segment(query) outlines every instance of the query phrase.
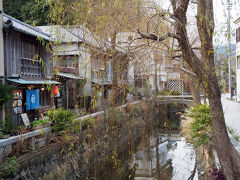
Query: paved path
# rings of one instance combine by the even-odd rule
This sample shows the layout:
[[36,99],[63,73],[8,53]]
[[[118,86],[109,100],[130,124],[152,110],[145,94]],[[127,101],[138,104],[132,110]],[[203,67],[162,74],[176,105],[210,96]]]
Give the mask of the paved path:
[[236,101],[231,101],[225,98],[227,97],[223,96],[222,95],[222,100],[223,108],[225,117],[226,125],[233,129],[240,135],[240,103],[234,102]]

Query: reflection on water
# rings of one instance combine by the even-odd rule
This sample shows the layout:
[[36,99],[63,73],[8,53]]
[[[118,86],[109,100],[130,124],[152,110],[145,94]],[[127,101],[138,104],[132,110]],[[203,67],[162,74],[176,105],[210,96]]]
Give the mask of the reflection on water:
[[[189,178],[194,168],[195,162],[195,156],[193,148],[191,145],[185,142],[185,139],[177,135],[175,136],[163,136],[155,137],[153,136],[149,138],[144,140],[139,146],[136,153],[134,154],[129,162],[130,167],[132,168],[137,165],[137,170],[136,168],[134,179],[137,180],[184,180]],[[193,180],[197,180],[197,172]]]

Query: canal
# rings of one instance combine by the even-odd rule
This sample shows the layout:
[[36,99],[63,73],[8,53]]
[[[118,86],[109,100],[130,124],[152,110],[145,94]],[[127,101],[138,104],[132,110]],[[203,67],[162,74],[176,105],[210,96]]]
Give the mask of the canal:
[[[192,145],[188,143],[186,143],[185,139],[178,134],[166,134],[156,133],[145,139],[143,139],[137,148],[136,152],[130,158],[128,162],[130,168],[135,169],[134,174],[134,180],[156,180],[154,179],[163,180],[173,180],[188,179],[191,175],[195,165],[195,152]],[[197,180],[197,172],[193,180]]]

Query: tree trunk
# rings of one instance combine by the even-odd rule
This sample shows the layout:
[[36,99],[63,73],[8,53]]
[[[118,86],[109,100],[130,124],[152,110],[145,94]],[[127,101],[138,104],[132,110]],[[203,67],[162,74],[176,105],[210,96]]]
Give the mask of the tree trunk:
[[217,153],[222,167],[227,180],[239,180],[240,178],[240,158],[238,153],[235,148],[230,141],[226,128],[224,117],[221,100],[221,96],[220,94],[216,97],[217,96],[212,96],[208,97],[209,99],[210,108],[212,117],[212,121],[214,137]]
[[116,50],[116,36],[117,32],[114,32],[114,33],[111,39],[112,49],[112,66],[113,76],[112,85],[111,102],[111,106],[114,107],[116,106],[116,98],[118,90],[118,59],[117,55],[118,57]]
[[157,64],[156,60],[154,60],[154,64],[155,68],[154,66],[155,73],[154,71],[155,75],[154,73],[155,77],[154,80],[156,95],[158,94],[158,81],[157,68]]
[[189,87],[193,97],[193,103],[194,105],[201,104],[200,89],[196,78],[192,76],[188,75],[187,74],[187,78],[189,83]]

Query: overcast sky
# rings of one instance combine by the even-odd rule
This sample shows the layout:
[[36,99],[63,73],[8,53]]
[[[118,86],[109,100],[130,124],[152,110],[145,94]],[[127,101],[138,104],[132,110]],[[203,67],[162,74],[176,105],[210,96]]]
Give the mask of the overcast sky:
[[[214,12],[215,26],[215,30],[217,34],[217,38],[216,36],[214,41],[215,45],[216,43],[220,45],[223,44],[224,44],[228,41],[223,37],[225,37],[225,33],[227,29],[227,14],[228,16],[227,7],[227,0],[213,0],[214,6]],[[232,32],[235,32],[235,26],[233,22],[239,17],[240,17],[240,0],[231,0],[232,7],[231,10],[231,26]],[[196,8],[195,9],[194,5],[191,5],[188,10],[188,15],[192,17],[191,18],[193,22],[191,23],[195,24],[195,20]],[[160,4],[160,6],[166,9],[170,6],[170,4],[169,0],[155,0],[156,2]],[[235,43],[235,38],[234,36],[230,39],[232,39],[232,43]]]

